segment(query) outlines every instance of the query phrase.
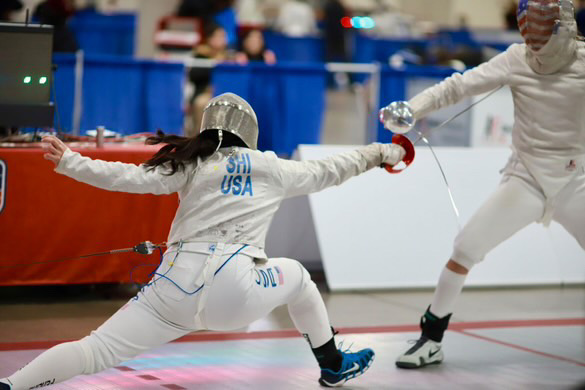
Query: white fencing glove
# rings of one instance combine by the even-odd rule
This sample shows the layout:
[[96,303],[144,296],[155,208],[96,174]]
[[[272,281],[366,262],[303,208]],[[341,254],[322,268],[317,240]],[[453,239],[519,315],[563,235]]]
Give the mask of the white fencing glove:
[[373,143],[358,150],[359,153],[363,156],[366,161],[366,170],[368,170],[379,166],[384,163],[394,166],[400,162],[405,157],[406,153],[405,149],[399,145],[395,144],[387,144]]
[[406,150],[401,146],[397,144],[391,143],[393,144],[383,144],[383,157],[382,162],[389,165],[394,166],[401,162],[406,155]]

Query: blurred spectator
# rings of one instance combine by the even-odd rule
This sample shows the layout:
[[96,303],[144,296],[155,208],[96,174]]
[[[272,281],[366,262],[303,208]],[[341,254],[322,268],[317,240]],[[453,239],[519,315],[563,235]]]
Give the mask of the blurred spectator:
[[[212,69],[208,68],[198,68],[192,67],[189,72],[189,79],[194,84],[195,90],[191,102],[193,127],[186,129],[186,136],[191,136],[199,130],[201,122],[203,111],[206,105],[212,96],[211,82],[212,76]],[[194,57],[201,59],[210,59],[218,61],[224,61],[229,59],[230,54],[227,49],[228,48],[227,35],[224,29],[214,22],[209,22],[205,25],[204,34],[205,40],[203,44],[198,45],[195,49]]]
[[313,8],[308,4],[306,0],[288,0],[281,5],[275,25],[276,30],[286,35],[293,37],[301,37],[311,35],[317,32],[316,16]]
[[340,0],[326,0],[323,10],[324,18],[324,28],[326,52],[326,62],[344,62],[348,60],[347,55],[346,30],[342,25],[341,20],[348,15],[343,5]]
[[237,28],[235,11],[233,8],[234,0],[182,0],[177,12],[177,16],[186,17],[196,17],[201,18],[204,25],[212,21],[222,26],[227,35],[228,45],[235,45],[237,42]]
[[[235,49],[237,45],[238,41],[238,24],[236,18],[236,14],[235,10],[233,6],[234,0],[230,0],[228,1],[223,1],[223,9],[216,12],[213,16],[213,20],[218,24],[226,31],[228,44],[231,48]],[[218,2],[222,4],[222,1]]]
[[[341,22],[344,17],[349,16],[341,0],[326,0],[323,4],[322,12],[324,32],[325,50],[325,60],[328,62],[346,62],[349,60],[347,52],[347,29],[343,27]],[[350,76],[346,73],[342,72],[328,75],[328,85],[338,88],[342,88],[349,84],[350,80]]]
[[282,5],[282,0],[259,0],[262,2],[261,7],[261,11],[265,21],[265,26],[270,26],[274,27],[279,16],[280,9]]
[[580,0],[578,8],[576,17],[579,30],[581,35],[585,37],[585,0]]
[[265,24],[265,18],[263,14],[263,7],[261,7],[258,0],[239,0],[236,7],[237,11],[237,19],[239,24],[260,26]]
[[19,11],[24,6],[20,0],[0,0],[0,21],[11,21],[11,14],[16,11]]
[[77,52],[78,45],[74,34],[67,25],[68,18],[75,12],[74,0],[45,0],[38,5],[34,12],[33,17],[40,23],[54,26],[53,47],[53,52]]
[[177,12],[177,16],[186,17],[198,17],[204,19],[208,19],[215,11],[214,3],[213,0],[182,0]]
[[504,17],[505,17],[506,29],[510,31],[517,31],[518,29],[517,15],[518,3],[515,1],[510,1],[506,10]]
[[400,7],[400,2],[396,0],[376,0],[376,9],[371,16],[375,23],[375,27],[365,31],[371,34],[381,37],[412,37],[412,32],[413,18],[401,12]]
[[266,48],[264,38],[262,32],[257,29],[253,29],[246,32],[242,37],[240,51],[236,57],[236,62],[243,64],[247,63],[251,61],[255,62],[259,61],[271,65],[276,63],[276,57],[273,51]]

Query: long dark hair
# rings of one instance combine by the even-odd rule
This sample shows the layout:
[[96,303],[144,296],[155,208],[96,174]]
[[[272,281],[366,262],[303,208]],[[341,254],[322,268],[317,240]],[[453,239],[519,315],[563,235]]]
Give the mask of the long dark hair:
[[[185,170],[185,163],[197,163],[198,159],[204,160],[213,154],[217,148],[219,141],[218,132],[215,130],[207,130],[192,137],[184,137],[176,135],[168,135],[159,129],[155,136],[148,137],[145,143],[148,145],[166,144],[148,160],[144,164],[150,171],[159,166],[164,165],[170,168],[167,175],[172,175],[179,171]],[[221,147],[228,147],[233,146],[246,147],[242,140],[231,133],[224,131]]]

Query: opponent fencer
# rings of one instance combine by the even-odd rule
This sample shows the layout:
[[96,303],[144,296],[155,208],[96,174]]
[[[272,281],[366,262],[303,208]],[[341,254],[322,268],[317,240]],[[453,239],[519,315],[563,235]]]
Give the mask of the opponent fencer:
[[507,84],[512,90],[515,112],[515,122],[513,130],[513,152],[504,170],[500,186],[472,217],[456,238],[452,255],[442,272],[431,304],[420,320],[422,334],[419,340],[395,361],[398,367],[413,368],[440,363],[443,359],[441,343],[457,298],[461,291],[469,270],[484,259],[487,253],[530,223],[539,222],[547,226],[553,220],[561,224],[585,249],[585,45],[578,36],[573,7],[571,0],[521,0],[518,11],[518,22],[525,44],[514,44],[506,51],[483,64],[462,74],[457,74],[415,96],[409,103],[415,118],[421,118],[434,111],[455,103],[464,98],[487,92]]
[[25,389],[57,383],[79,375],[99,372],[193,331],[204,330],[228,331],[241,328],[266,315],[278,306],[286,304],[295,326],[307,339],[321,369],[319,383],[324,386],[337,386],[365,372],[374,360],[374,352],[368,348],[355,353],[337,349],[323,300],[305,268],[297,261],[284,258],[267,259],[264,249],[267,229],[283,198],[312,193],[343,182],[383,163],[396,164],[404,157],[404,148],[390,144],[373,144],[322,160],[300,162],[280,159],[272,152],[257,151],[258,123],[252,107],[242,98],[233,94],[223,94],[211,100],[205,110],[199,135],[187,138],[160,133],[148,140],[149,144],[166,144],[143,166],[94,160],[72,151],[56,137],[43,138],[47,148],[45,157],[56,164],[56,172],[101,189],[134,193],[169,194],[178,192],[180,201],[168,238],[168,248],[155,275],[148,285],[101,326],[85,338],[49,349],[16,373],[1,380],[0,388]]

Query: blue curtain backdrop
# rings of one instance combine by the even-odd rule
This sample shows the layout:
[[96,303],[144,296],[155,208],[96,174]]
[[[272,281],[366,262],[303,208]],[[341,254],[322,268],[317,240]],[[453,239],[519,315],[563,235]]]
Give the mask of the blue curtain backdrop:
[[402,38],[388,39],[372,38],[356,32],[353,36],[353,62],[364,63],[381,62],[379,63],[387,64],[390,57],[400,51],[405,49],[426,50],[429,41],[425,39],[406,39]]
[[325,52],[324,42],[322,38],[314,37],[293,38],[273,31],[265,31],[264,35],[266,47],[274,52],[278,61],[295,62],[316,62],[320,63],[324,62]]
[[94,11],[82,11],[74,15],[70,21],[69,24],[75,35],[80,48],[87,54],[102,54],[126,56],[134,56],[135,50],[136,14],[130,13],[100,14]]
[[281,155],[291,155],[299,144],[319,144],[321,137],[321,129],[325,107],[326,72],[323,65],[295,64],[286,64],[280,63],[274,66],[270,66],[262,64],[254,64],[244,67],[236,65],[221,65],[215,68],[213,74],[214,95],[232,91],[247,100],[253,107],[257,114],[260,128],[259,141],[259,150],[272,150]]
[[53,59],[53,64],[57,66],[53,76],[53,90],[51,94],[51,101],[56,102],[55,119],[54,123],[56,128],[66,132],[72,131],[72,120],[74,100],[74,89],[75,81],[74,72],[76,60],[75,55],[67,54],[54,54]]
[[[86,56],[84,63],[81,132],[103,125],[109,129],[126,135],[141,132],[152,132],[159,128],[169,133],[181,134],[183,125],[183,115],[182,106],[184,74],[184,65],[109,56]],[[55,87],[57,94],[58,109],[61,120],[61,125],[65,131],[71,131],[74,93],[74,79],[75,55],[54,55],[54,63],[58,66],[55,75]]]
[[[106,56],[88,56],[85,61],[83,84],[83,108],[81,128],[82,132],[100,125],[121,133],[152,132],[159,128],[170,133],[180,134],[182,130],[183,114],[182,110],[184,65]],[[246,66],[226,64],[216,67],[213,74],[214,91],[216,95],[225,92],[234,92],[248,100],[257,112],[260,128],[259,148],[263,150],[272,150],[283,155],[290,155],[300,143],[319,144],[321,137],[321,129],[325,107],[326,72],[323,64],[278,63],[275,67],[257,63]],[[453,70],[445,68],[410,66],[401,70],[384,67],[381,74],[380,107],[393,101],[406,99],[408,81],[416,78],[434,78],[438,81],[453,74]],[[73,104],[75,56],[62,54],[53,56],[57,68],[54,78],[58,107],[62,129],[71,132]],[[379,125],[377,140],[381,142],[390,142],[391,134]]]

